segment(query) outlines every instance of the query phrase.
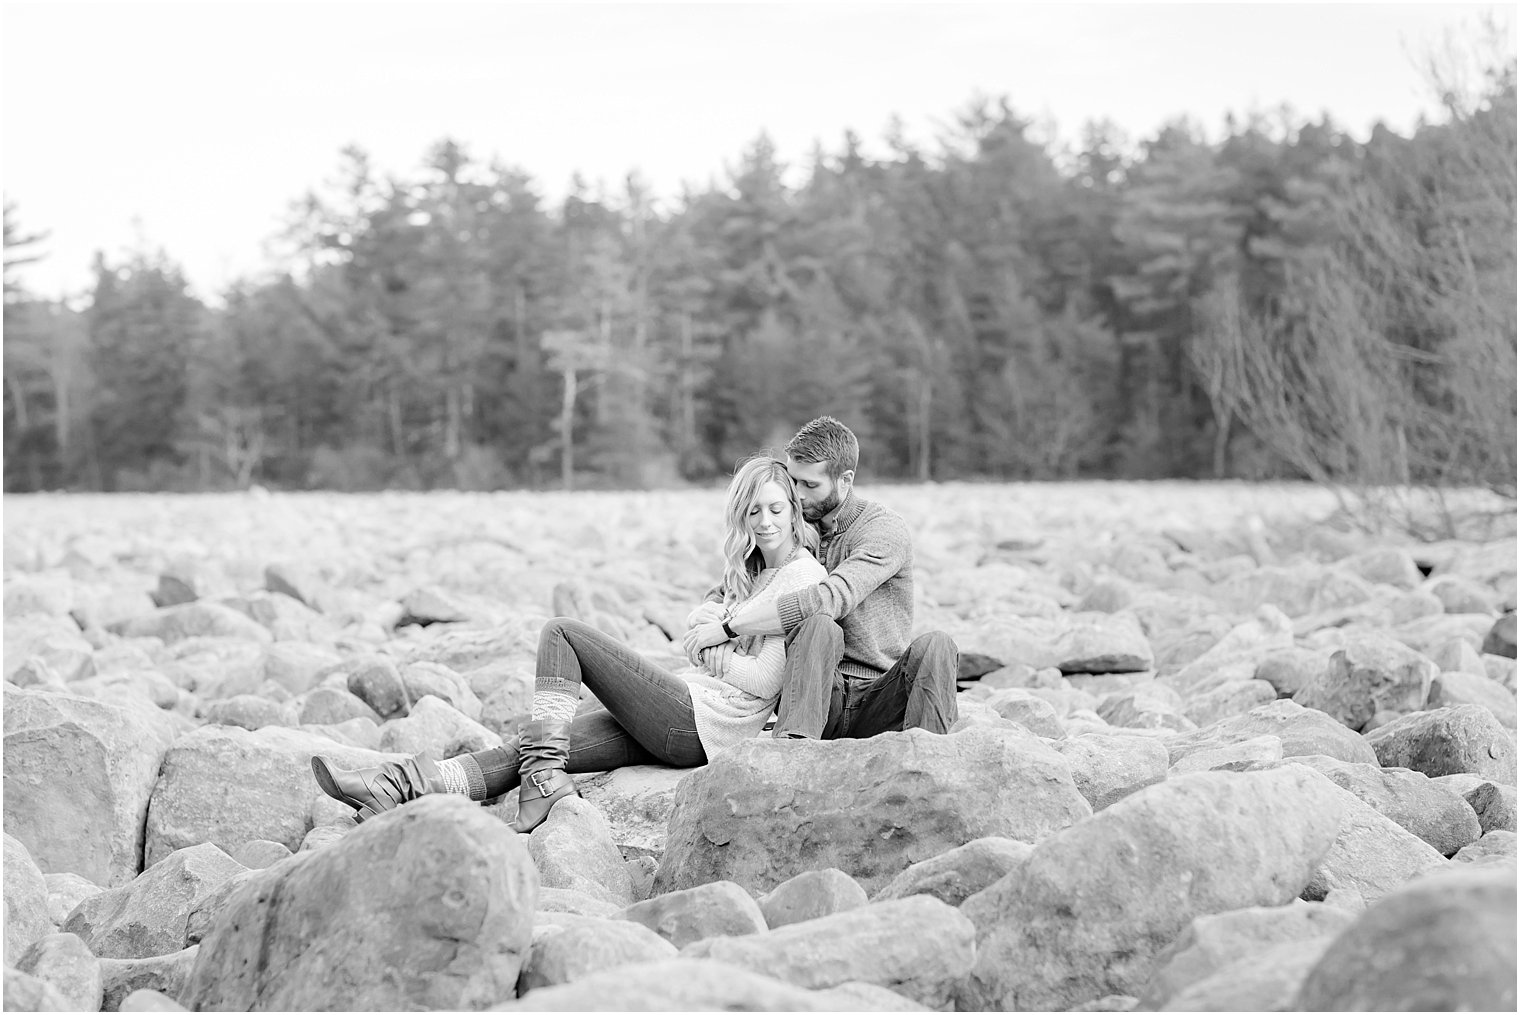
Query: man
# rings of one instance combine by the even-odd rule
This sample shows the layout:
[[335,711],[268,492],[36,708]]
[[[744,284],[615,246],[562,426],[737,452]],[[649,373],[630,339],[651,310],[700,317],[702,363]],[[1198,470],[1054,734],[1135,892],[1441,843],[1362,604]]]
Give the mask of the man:
[[830,575],[822,584],[771,601],[750,603],[725,616],[719,603],[704,604],[691,618],[697,623],[685,638],[688,653],[737,635],[786,633],[788,658],[773,737],[813,739],[866,738],[885,731],[917,727],[944,734],[956,719],[957,648],[950,636],[935,630],[908,643],[913,617],[912,537],[900,515],[857,495],[852,487],[859,456],[856,435],[828,415],[807,423],[786,446],[787,469],[796,487],[805,517],[821,528],[820,560]]

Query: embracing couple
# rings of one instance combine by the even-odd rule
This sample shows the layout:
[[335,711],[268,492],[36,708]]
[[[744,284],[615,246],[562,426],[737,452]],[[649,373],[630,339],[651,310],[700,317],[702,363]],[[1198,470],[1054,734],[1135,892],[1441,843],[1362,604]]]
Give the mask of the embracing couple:
[[[944,734],[956,719],[957,648],[947,635],[933,631],[909,642],[914,611],[911,534],[899,515],[853,492],[859,445],[853,432],[827,415],[806,424],[786,446],[786,462],[756,456],[739,466],[725,498],[722,579],[690,615],[683,645],[692,666],[671,674],[601,631],[574,619],[554,618],[543,627],[538,648],[531,719],[515,740],[500,747],[436,762],[422,755],[353,772],[338,771],[319,755],[311,763],[323,792],[357,809],[359,821],[427,793],[451,792],[486,801],[519,787],[518,832],[527,832],[542,822],[555,802],[576,792],[571,775],[650,763],[693,768],[760,732],[774,711],[774,738],[863,738],[912,726]],[[582,684],[595,695],[602,708],[577,714]]]

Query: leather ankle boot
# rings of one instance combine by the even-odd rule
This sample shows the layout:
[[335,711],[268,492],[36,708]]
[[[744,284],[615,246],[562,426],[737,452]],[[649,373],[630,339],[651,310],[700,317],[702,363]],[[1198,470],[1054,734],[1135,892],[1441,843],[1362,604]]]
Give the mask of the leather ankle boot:
[[358,822],[426,794],[445,791],[435,763],[423,755],[418,755],[401,762],[386,762],[378,766],[347,772],[334,769],[324,757],[318,755],[311,758],[313,774],[325,794],[356,809]]
[[558,801],[572,795],[579,795],[574,781],[567,773],[569,723],[534,721],[524,727],[519,743],[521,757],[518,816],[512,824],[514,830],[523,834],[530,832],[546,819],[552,806]]

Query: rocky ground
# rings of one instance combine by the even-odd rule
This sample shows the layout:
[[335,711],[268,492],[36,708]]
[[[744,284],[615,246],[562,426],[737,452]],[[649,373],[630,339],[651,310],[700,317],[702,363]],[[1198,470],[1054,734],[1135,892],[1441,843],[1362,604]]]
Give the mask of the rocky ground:
[[909,731],[856,742],[782,743],[759,737],[693,772],[642,768],[578,777],[582,790],[529,837],[510,831],[513,803],[429,797],[361,825],[317,790],[307,763],[318,752],[351,767],[422,750],[442,757],[497,744],[519,726],[529,705],[536,631],[555,613],[582,617],[672,664],[679,622],[713,577],[721,492],[624,494],[242,495],[6,498],[4,506],[4,996],[6,1010],[1321,1010],[1513,1010],[1516,1003],[1515,518],[1439,543],[1365,535],[1329,520],[1335,501],[1311,488],[1184,484],[878,487],[915,530],[918,630],[945,629],[961,646],[960,722],[948,736]]

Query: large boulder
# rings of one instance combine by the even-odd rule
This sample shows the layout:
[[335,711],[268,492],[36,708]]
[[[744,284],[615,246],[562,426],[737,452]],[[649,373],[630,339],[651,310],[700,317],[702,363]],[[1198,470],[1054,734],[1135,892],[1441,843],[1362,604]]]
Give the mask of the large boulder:
[[15,960],[15,968],[51,983],[75,1011],[92,1012],[101,1010],[102,984],[100,961],[77,935],[70,933],[53,933],[38,939]]
[[218,637],[265,643],[274,641],[270,630],[243,613],[219,603],[198,600],[193,602],[164,607],[145,615],[136,616],[110,624],[107,629],[112,633],[130,638],[141,637],[156,637],[169,644],[197,637]]
[[1516,873],[1514,867],[1454,866],[1451,870],[1421,878],[1368,907],[1363,916],[1336,938],[1307,976],[1295,1000],[1295,1011],[1514,1011],[1517,1003]]
[[1077,788],[1095,812],[1146,786],[1162,781],[1167,775],[1169,757],[1167,749],[1159,740],[1128,735],[1109,735],[1101,733],[1085,733],[1055,741],[1052,745],[1068,762]]
[[1361,636],[1333,653],[1323,673],[1293,696],[1299,704],[1325,712],[1354,730],[1362,730],[1374,715],[1382,711],[1409,713],[1424,707],[1437,671],[1436,663],[1392,638]]
[[1213,638],[1208,648],[1162,679],[1164,683],[1187,695],[1209,688],[1227,680],[1252,678],[1262,660],[1274,654],[1293,647],[1294,639],[1291,620],[1272,605],[1253,605],[1254,614],[1251,620],[1235,625],[1220,637]]
[[177,952],[188,946],[187,931],[189,915],[227,880],[247,870],[214,844],[206,843],[176,851],[147,869],[131,883],[85,898],[71,914],[61,929],[79,936],[97,956],[108,958],[140,958]]
[[1401,768],[1387,768],[1366,764],[1351,764],[1323,756],[1307,756],[1292,759],[1292,763],[1303,764],[1319,772],[1366,804],[1420,838],[1448,858],[1483,834],[1477,817],[1459,794],[1420,773]]
[[322,793],[311,773],[310,758],[321,753],[343,770],[371,766],[396,757],[351,747],[311,733],[270,726],[251,732],[236,727],[206,726],[180,737],[166,754],[147,814],[145,850],[146,863],[153,864],[179,848],[211,841],[230,854],[252,840],[276,841],[295,852],[316,822],[313,815],[332,802]]
[[1327,936],[1275,944],[1241,957],[1210,975],[1189,985],[1167,999],[1158,1010],[1189,1012],[1225,1011],[1291,1011],[1293,1001],[1308,973],[1323,955],[1332,940]]
[[624,907],[634,901],[631,879],[623,858],[612,840],[610,828],[598,808],[574,796],[555,803],[545,821],[530,833],[529,848],[544,887],[576,890]]
[[1190,988],[1238,962],[1275,945],[1321,939],[1327,940],[1354,922],[1356,914],[1334,906],[1296,900],[1284,906],[1250,907],[1195,917],[1175,940],[1156,957],[1155,971],[1139,996],[1140,1002],[1155,1010]]
[[1291,700],[1281,699],[1259,706],[1242,715],[1230,716],[1198,730],[1174,734],[1165,741],[1171,764],[1196,751],[1240,742],[1266,733],[1275,736],[1282,742],[1282,757],[1287,758],[1308,755],[1324,755],[1348,762],[1377,764],[1378,758],[1364,738],[1323,712],[1305,707]]
[[47,885],[43,874],[34,862],[25,845],[7,833],[4,837],[3,872],[4,928],[4,953],[8,958],[18,956],[35,941],[55,930],[56,926],[49,913]]
[[1034,842],[1091,814],[1091,808],[1075,787],[1068,763],[1040,739],[1020,729],[977,728],[943,736],[916,729],[859,740],[790,741],[756,738],[725,752],[681,781],[655,890],[663,892],[727,878],[753,891],[767,891],[802,871],[832,866],[849,874],[871,893],[911,864],[983,836],[992,835]]
[[423,753],[436,757],[451,757],[463,753],[474,753],[502,745],[501,737],[439,698],[430,694],[423,696],[412,705],[407,716],[386,721],[380,729],[379,749],[384,752],[408,755]]
[[1353,889],[1366,903],[1378,899],[1423,873],[1444,867],[1447,863],[1440,852],[1348,791],[1337,790],[1344,794],[1341,827],[1335,843],[1304,889],[1303,898],[1320,901],[1337,889]]
[[677,948],[706,937],[760,933],[768,929],[766,919],[759,904],[740,885],[727,881],[719,881],[684,890],[667,893],[629,906],[619,914],[620,918],[643,925]]
[[570,983],[533,990],[520,999],[495,1005],[488,1010],[537,1012],[550,1011],[582,1012],[587,1011],[810,1011],[881,1010],[879,1002],[860,1003],[852,1007],[834,992],[811,991],[726,962],[679,957],[671,959],[628,965],[593,974]]
[[4,830],[25,843],[43,872],[75,872],[101,885],[119,885],[136,877],[142,867],[145,816],[159,770],[179,727],[177,720],[153,707],[123,707],[75,695],[6,690],[4,698]]
[[130,1009],[127,1002],[132,995],[139,992],[152,992],[171,998],[181,998],[199,950],[198,944],[175,953],[138,959],[101,959],[100,964],[103,990],[102,1011],[151,1010],[185,1011],[183,1007]]
[[1196,916],[1246,907],[1285,905],[1301,893],[1334,844],[1341,822],[1343,792],[1315,773],[1300,767],[1248,773],[1203,772],[1178,776],[1134,794],[1038,844],[1026,864],[962,905],[978,926],[976,965],[958,1000],[963,1010],[1053,1010],[1112,994],[1136,995],[1150,978],[1157,954]]
[[425,661],[407,663],[401,669],[401,678],[410,701],[418,702],[426,695],[432,695],[452,706],[469,719],[479,721],[482,713],[482,703],[463,676],[443,664]]
[[440,793],[368,820],[332,846],[281,862],[254,875],[233,898],[202,941],[183,1000],[193,1010],[360,1010],[479,1009],[512,996],[530,945],[538,879],[523,839],[464,797]]
[[1514,730],[1517,724],[1516,694],[1483,674],[1478,662],[1479,672],[1448,671],[1439,673],[1432,683],[1427,706],[1432,709],[1471,704],[1485,707],[1505,727]]
[[584,798],[598,807],[611,827],[613,840],[625,854],[662,855],[665,849],[668,822],[674,807],[677,784],[688,774],[688,770],[658,765],[642,765],[616,769],[609,772],[576,776],[577,787]]
[[30,1011],[34,1012],[51,1011],[65,1012],[79,1010],[52,983],[35,975],[6,965],[4,970],[3,989],[6,1011]]
[[558,924],[535,928],[530,954],[524,962],[517,989],[521,995],[544,987],[573,982],[593,973],[634,963],[654,962],[677,957],[677,947],[641,924],[615,920],[587,918],[567,926]]
[[869,901],[863,888],[850,876],[836,869],[827,869],[805,872],[786,881],[758,900],[766,926],[770,929],[826,916],[865,905]]
[[683,948],[683,957],[710,958],[774,976],[786,982],[812,989],[833,987],[849,980],[884,986],[931,1008],[945,1008],[952,999],[955,985],[967,974],[973,961],[975,928],[959,911],[925,895],[872,904],[755,935],[709,938]]
[[932,858],[909,866],[878,892],[871,901],[879,902],[921,894],[930,895],[952,906],[958,906],[968,898],[994,883],[1026,862],[1035,847],[1030,844],[997,837],[982,837]]
[[1132,612],[1114,613],[1076,613],[1068,616],[1068,626],[1055,641],[1056,658],[1054,665],[1064,673],[1123,673],[1149,671],[1154,664],[1154,656],[1137,617]]
[[1516,752],[1513,738],[1490,712],[1478,705],[1462,705],[1406,715],[1378,728],[1367,735],[1367,742],[1375,752],[1378,763],[1386,767],[1404,767],[1435,777],[1466,772],[1506,785],[1516,785]]

